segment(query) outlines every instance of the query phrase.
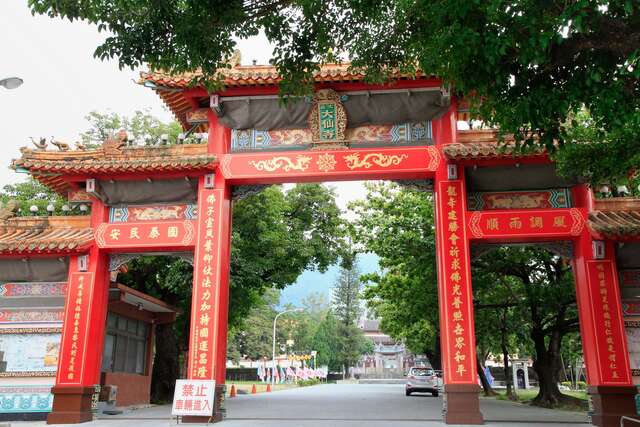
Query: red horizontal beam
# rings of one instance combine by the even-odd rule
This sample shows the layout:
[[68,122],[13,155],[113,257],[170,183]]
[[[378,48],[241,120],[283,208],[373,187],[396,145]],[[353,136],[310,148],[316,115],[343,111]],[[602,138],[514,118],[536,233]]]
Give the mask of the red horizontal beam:
[[574,239],[581,235],[586,226],[587,210],[582,208],[555,209],[512,210],[469,211],[465,214],[469,238],[473,240],[486,240],[494,242],[526,242],[543,241],[552,239]]
[[419,147],[396,147],[326,150],[248,153],[234,153],[225,155],[221,160],[219,167],[225,178],[232,183],[273,183],[323,181],[394,179],[420,179],[431,178],[442,159],[441,154],[435,146],[423,146]]

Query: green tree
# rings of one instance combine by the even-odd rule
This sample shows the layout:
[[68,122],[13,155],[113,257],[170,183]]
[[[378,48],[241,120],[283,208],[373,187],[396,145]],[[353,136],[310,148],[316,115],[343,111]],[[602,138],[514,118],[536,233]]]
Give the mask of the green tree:
[[[565,338],[575,333],[578,323],[575,301],[575,289],[570,269],[563,259],[539,248],[504,247],[492,251],[473,261],[472,266],[477,345],[477,352],[481,359],[490,353],[502,354],[504,360],[514,350],[534,357],[534,367],[540,382],[540,391],[534,402],[541,406],[554,406],[564,403],[573,403],[570,398],[560,393],[557,384],[562,367],[560,355]],[[412,190],[400,189],[395,183],[369,184],[367,198],[352,205],[359,218],[354,224],[353,234],[366,250],[375,252],[380,258],[381,273],[365,276],[369,281],[364,293],[367,303],[381,319],[381,329],[396,339],[404,341],[412,351],[426,353],[434,366],[439,367],[438,310],[433,205],[431,195]],[[480,369],[483,360],[477,360]]]
[[311,341],[313,350],[317,351],[317,357],[316,361],[318,366],[327,365],[332,372],[342,368],[340,361],[338,359],[336,341],[338,334],[338,321],[331,311],[328,311],[322,320],[319,324]]
[[343,373],[347,373],[349,368],[355,366],[363,354],[371,351],[370,341],[365,338],[362,330],[357,327],[356,323],[362,312],[360,295],[362,286],[360,279],[360,274],[356,264],[346,267],[342,267],[337,281],[333,289],[332,312],[338,322],[335,339],[337,348],[336,355],[337,362],[343,369]]
[[284,77],[281,87],[285,93],[305,92],[312,88],[310,75],[320,64],[347,57],[372,80],[382,80],[395,70],[412,73],[418,68],[455,85],[455,91],[469,95],[472,103],[485,120],[531,144],[538,142],[553,150],[553,141],[574,145],[564,127],[572,113],[586,107],[595,122],[609,137],[606,141],[594,140],[596,148],[577,146],[573,148],[585,161],[594,150],[599,154],[599,162],[580,163],[581,169],[570,171],[575,174],[587,174],[602,167],[602,173],[619,177],[638,166],[640,119],[640,66],[640,6],[637,0],[515,3],[448,0],[427,1],[421,0],[346,1],[309,0],[205,3],[201,2],[174,2],[163,6],[144,0],[117,3],[94,0],[79,2],[61,2],[57,0],[28,0],[33,13],[89,21],[110,34],[94,53],[99,59],[118,58],[121,67],[146,65],[173,73],[202,70],[207,78],[215,78],[231,56],[237,39],[256,35],[261,29],[275,47],[273,62]]
[[[126,130],[128,134],[129,139],[141,145],[151,145],[160,143],[163,135],[168,137],[168,143],[176,143],[179,139],[179,135],[183,133],[181,125],[175,120],[168,123],[164,123],[156,117],[151,114],[148,109],[143,111],[135,111],[132,116],[121,115],[114,112],[104,113],[93,111],[88,114],[85,118],[89,124],[89,128],[80,134],[81,141],[89,146],[96,146],[100,144],[120,130]],[[197,142],[192,136],[182,142]]]
[[[539,392],[532,403],[545,407],[555,407],[562,404],[576,404],[575,398],[562,394],[558,387],[563,366],[561,357],[563,340],[566,336],[577,332],[579,324],[577,313],[575,286],[571,268],[564,259],[541,248],[529,247],[502,247],[484,255],[474,262],[474,271],[483,270],[485,274],[493,274],[495,278],[501,277],[505,280],[509,280],[509,294],[497,303],[503,307],[512,305],[522,318],[518,327],[526,331],[526,341],[521,341],[521,348],[528,348],[534,359],[533,368],[538,376]],[[476,297],[480,296],[474,288],[474,301],[478,304],[496,304],[497,301],[478,301]]]
[[58,215],[62,215],[70,213],[78,214],[82,213],[77,206],[72,210],[66,211],[61,208],[66,204],[66,200],[61,196],[31,177],[28,177],[25,181],[14,184],[9,184],[5,185],[0,193],[0,203],[5,204],[11,200],[17,201],[19,205],[19,209],[16,213],[17,216],[29,216],[34,214],[30,210],[31,206],[36,206],[38,209],[36,214],[42,216],[48,215],[47,206],[51,205],[55,208],[52,214]]
[[435,253],[435,238],[433,218],[433,200],[431,194],[412,190],[402,189],[391,183],[367,183],[367,195],[365,200],[355,202],[350,205],[356,216],[352,231],[353,238],[364,250],[375,253],[379,258],[381,273],[368,274],[363,277],[367,284],[364,291],[364,298],[369,308],[380,318],[382,330],[394,338],[405,343],[414,354],[426,354],[435,368],[440,369],[440,351],[437,300],[437,277]]
[[334,314],[343,325],[353,325],[358,319],[362,312],[362,308],[360,304],[360,294],[362,286],[360,279],[360,273],[356,265],[349,268],[341,268],[339,277],[335,285],[332,290],[333,295],[332,306],[332,310]]
[[[233,326],[228,340],[229,354],[235,354],[239,357],[248,358],[252,360],[261,360],[265,358],[271,359],[272,355],[272,348],[273,320],[278,312],[277,307],[279,300],[279,292],[270,288],[261,296],[253,307],[252,306],[247,316],[241,323]],[[284,337],[282,329],[278,329],[278,334],[277,341],[282,342]]]
[[[522,326],[522,310],[518,294],[519,282],[512,277],[499,274],[486,268],[482,262],[478,267],[474,261],[472,267],[475,320],[475,332],[479,369],[484,365],[481,361],[486,361],[489,354],[502,355],[503,373],[505,379],[507,397],[512,400],[517,400],[511,370],[509,364],[511,354],[527,354],[521,343],[527,342],[527,335]],[[494,393],[488,384],[482,384],[486,395],[490,395]]]

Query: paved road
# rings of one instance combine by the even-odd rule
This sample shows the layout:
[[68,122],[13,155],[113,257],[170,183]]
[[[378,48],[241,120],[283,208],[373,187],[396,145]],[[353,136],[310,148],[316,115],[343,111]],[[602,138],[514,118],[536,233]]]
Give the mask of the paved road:
[[[222,425],[226,427],[417,427],[442,427],[441,417],[442,399],[420,394],[405,397],[402,385],[337,385],[331,384],[252,395],[242,395],[226,401],[227,419]],[[558,427],[562,426],[587,427],[585,415],[571,412],[546,410],[492,399],[481,399],[481,407],[487,421],[485,425],[493,427],[520,427],[527,426]],[[175,420],[168,420],[170,410],[166,405],[127,412],[122,415],[96,421],[84,425],[106,427],[143,427],[175,425]],[[19,427],[43,427],[45,423],[11,423]]]

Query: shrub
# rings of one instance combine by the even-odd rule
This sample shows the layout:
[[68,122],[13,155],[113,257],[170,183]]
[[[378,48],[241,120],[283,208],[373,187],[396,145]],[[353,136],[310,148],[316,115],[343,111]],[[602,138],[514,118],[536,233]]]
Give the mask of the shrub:
[[297,383],[299,387],[311,386],[316,385],[321,383],[321,380],[317,378],[313,379],[311,379],[299,381]]

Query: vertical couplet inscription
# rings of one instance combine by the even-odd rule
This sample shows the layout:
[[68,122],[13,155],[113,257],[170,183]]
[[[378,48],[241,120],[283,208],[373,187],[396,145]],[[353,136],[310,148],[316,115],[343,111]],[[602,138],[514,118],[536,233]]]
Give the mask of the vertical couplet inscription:
[[447,330],[442,332],[446,334],[449,351],[447,355],[448,359],[449,378],[451,383],[464,383],[475,382],[475,360],[472,353],[473,339],[471,335],[473,318],[470,309],[471,302],[468,259],[468,244],[464,229],[464,216],[462,186],[461,181],[448,181],[440,183],[439,210],[442,245],[443,274],[442,279],[445,285],[442,293]]
[[67,293],[67,298],[64,319],[64,324],[57,384],[81,384],[83,367],[83,356],[85,352],[87,334],[88,312],[93,285],[93,273],[89,272],[82,273],[76,272],[70,274]]
[[618,297],[615,291],[616,284],[613,265],[612,261],[588,261],[587,266],[589,278],[589,284],[592,290],[594,320],[596,325],[597,343],[597,352],[600,360],[599,364],[601,379],[604,384],[610,383],[615,384],[630,382],[630,372],[624,352],[624,334]]
[[221,190],[213,190],[201,189],[199,193],[198,208],[198,241],[195,254],[190,347],[189,378],[194,379],[213,379],[215,314],[217,302],[215,302],[217,273],[219,269],[220,219],[221,203],[223,195]]

